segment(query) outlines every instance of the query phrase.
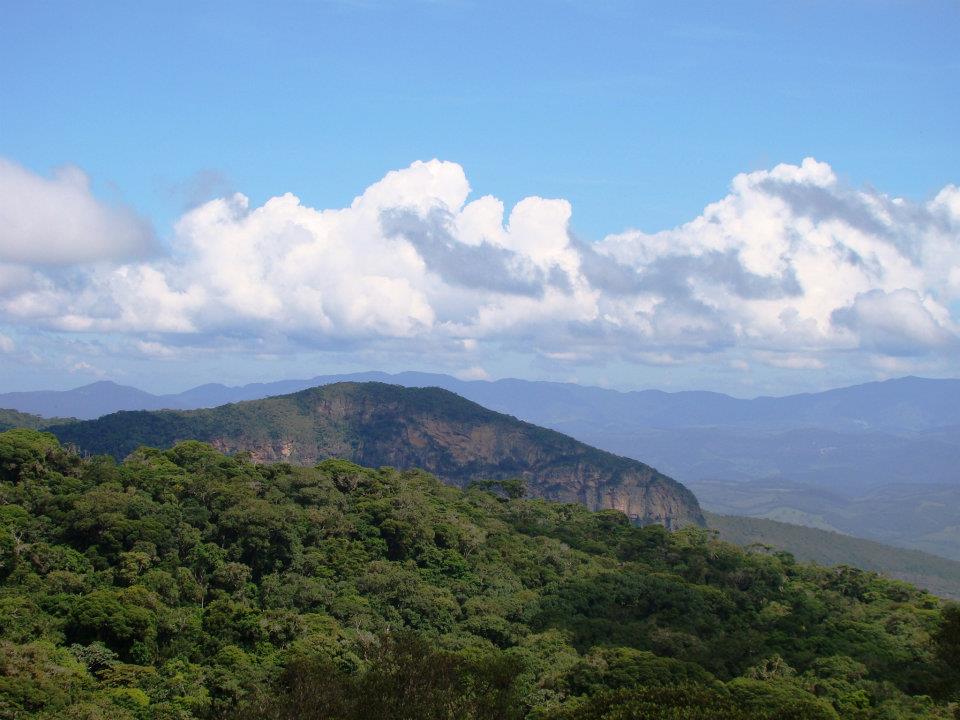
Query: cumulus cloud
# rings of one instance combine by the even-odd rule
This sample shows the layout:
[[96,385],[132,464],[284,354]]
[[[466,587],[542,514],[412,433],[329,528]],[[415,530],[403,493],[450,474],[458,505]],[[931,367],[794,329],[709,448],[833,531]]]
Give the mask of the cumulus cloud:
[[[871,191],[855,191],[841,185],[828,165],[807,158],[800,166],[780,165],[772,170],[740,175],[733,181],[731,194],[706,208],[702,216],[676,229],[651,235],[631,231],[606,238],[598,248],[662,284],[656,273],[666,265],[675,287],[673,297],[685,291],[724,318],[735,330],[737,344],[760,348],[825,350],[880,346],[892,348],[877,335],[880,296],[901,309],[885,320],[884,336],[907,338],[915,353],[939,349],[956,330],[946,308],[960,290],[954,270],[960,262],[960,215],[956,211],[957,188],[947,188],[930,203],[914,204]],[[925,310],[909,312],[909,298]],[[913,327],[916,322],[925,323],[922,332]]]
[[127,208],[110,206],[99,201],[91,192],[89,179],[79,168],[69,166],[61,168],[50,178],[39,176],[16,164],[0,158],[0,262],[36,265],[62,265],[100,260],[122,260],[146,255],[153,245],[153,236],[149,225]]
[[[78,178],[41,179],[6,163],[0,169],[21,184],[12,195],[37,195],[73,208],[93,202],[87,214],[129,229],[109,236],[88,232],[58,246],[60,269],[5,241],[0,269],[0,320],[59,331],[131,334],[140,355],[172,357],[171,346],[247,346],[259,354],[278,342],[317,348],[383,343],[428,348],[452,355],[482,354],[496,348],[535,354],[556,362],[597,363],[613,357],[656,366],[719,357],[729,367],[735,353],[746,353],[763,365],[792,369],[819,369],[835,355],[857,353],[876,365],[878,358],[946,354],[955,350],[959,327],[951,312],[960,297],[960,189],[949,185],[928,202],[917,203],[843,185],[828,164],[809,159],[734,177],[729,193],[684,225],[655,234],[629,230],[589,243],[570,234],[571,205],[563,199],[525,198],[510,209],[491,195],[472,199],[466,175],[458,164],[434,160],[389,173],[343,208],[314,209],[287,193],[254,208],[242,193],[212,200],[186,212],[174,226],[170,255],[155,260],[81,264],[141,249],[119,211],[102,208]],[[18,227],[41,227],[44,214],[26,202]],[[478,358],[460,363],[479,371]]]
[[851,330],[859,337],[861,345],[871,348],[888,355],[917,355],[930,348],[946,348],[956,344],[957,339],[956,328],[945,309],[930,297],[922,297],[912,289],[901,289],[891,292],[874,290],[858,295],[851,305],[834,311],[832,318],[835,323]]
[[435,210],[425,217],[411,210],[392,210],[382,213],[381,222],[386,237],[402,238],[412,244],[428,269],[441,277],[451,285],[515,295],[542,296],[546,279],[543,272],[525,256],[483,240],[476,244],[469,244],[456,239],[453,214],[440,210]]

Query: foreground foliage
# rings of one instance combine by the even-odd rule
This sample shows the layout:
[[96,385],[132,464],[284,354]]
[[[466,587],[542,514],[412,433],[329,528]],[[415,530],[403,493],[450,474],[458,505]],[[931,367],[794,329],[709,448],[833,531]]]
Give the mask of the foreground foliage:
[[620,514],[526,499],[494,487],[454,490],[421,471],[372,470],[334,459],[312,468],[253,464],[242,456],[227,457],[198,442],[184,442],[167,451],[139,449],[120,465],[106,457],[82,458],[40,431],[13,430],[0,434],[0,718],[175,720],[194,718],[331,719],[373,718],[574,720],[840,718],[951,718],[960,664],[960,611],[906,584],[849,568],[821,568],[797,564],[790,555],[748,553],[693,527],[671,534],[658,526],[635,528]]

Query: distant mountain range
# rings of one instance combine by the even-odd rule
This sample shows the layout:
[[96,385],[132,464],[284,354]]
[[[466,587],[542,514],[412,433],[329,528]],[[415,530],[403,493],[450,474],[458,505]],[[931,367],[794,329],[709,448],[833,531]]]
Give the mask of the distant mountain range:
[[221,406],[213,409],[117,412],[97,419],[57,425],[48,428],[64,442],[74,444],[86,452],[124,457],[141,445],[164,448],[186,439],[207,441],[223,452],[249,452],[257,461],[282,461],[310,465],[328,457],[344,458],[365,465],[424,469],[453,484],[463,486],[472,481],[524,479],[530,494],[561,502],[578,502],[592,509],[617,509],[641,524],[659,523],[671,528],[704,521],[695,496],[682,485],[642,463],[590,447],[567,436],[485,408],[448,391],[437,388],[410,388],[372,382],[331,384],[281,396]]
[[465,381],[443,374],[369,372],[234,386],[211,383],[176,394],[156,395],[105,380],[68,391],[31,391],[0,394],[0,406],[38,415],[90,419],[121,410],[194,409],[273,396],[338,382],[382,382],[412,387],[441,387],[493,409],[547,425],[569,425],[568,431],[579,429],[597,431],[605,429],[718,427],[781,430],[813,427],[841,432],[885,431],[890,432],[918,432],[960,424],[960,380],[909,377],[842,388],[819,393],[740,399],[718,393],[701,391],[667,392],[652,390],[627,392],[563,383],[509,379],[494,381]]

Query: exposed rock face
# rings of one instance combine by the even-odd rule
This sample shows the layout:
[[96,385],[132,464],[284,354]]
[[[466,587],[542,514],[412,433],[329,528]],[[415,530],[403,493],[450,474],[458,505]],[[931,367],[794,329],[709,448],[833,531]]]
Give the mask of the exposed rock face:
[[[705,522],[695,497],[687,488],[640,462],[603,452],[563,435],[484,408],[447,391],[435,388],[411,389],[377,383],[340,383],[264,400],[239,403],[209,410],[178,412],[123,413],[71,426],[57,434],[89,451],[125,454],[141,443],[164,446],[188,437],[207,441],[223,452],[248,451],[256,461],[282,461],[308,465],[335,455],[368,466],[420,467],[453,484],[464,485],[472,480],[525,479],[529,494],[557,501],[581,503],[592,509],[618,509],[640,524],[658,523],[670,528]],[[115,448],[97,447],[95,426],[122,415],[123,425],[150,428],[148,432],[132,432],[134,442]]]

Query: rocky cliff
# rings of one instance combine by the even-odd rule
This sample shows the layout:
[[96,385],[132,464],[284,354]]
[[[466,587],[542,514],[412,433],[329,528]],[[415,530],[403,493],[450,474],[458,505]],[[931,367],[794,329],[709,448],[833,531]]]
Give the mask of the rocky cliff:
[[618,509],[640,524],[658,523],[671,528],[704,522],[695,496],[682,485],[642,463],[592,448],[567,436],[486,409],[445,390],[435,388],[413,389],[379,383],[339,383],[283,396],[233,404],[207,410],[115,413],[96,420],[52,428],[62,441],[74,443],[87,452],[124,456],[141,444],[164,447],[185,439],[201,439],[228,453],[246,451],[259,461],[281,461],[309,465],[328,457],[342,457],[366,466],[420,467],[455,485],[464,485],[473,480],[525,479],[528,494],[562,502],[578,502],[592,509]]

